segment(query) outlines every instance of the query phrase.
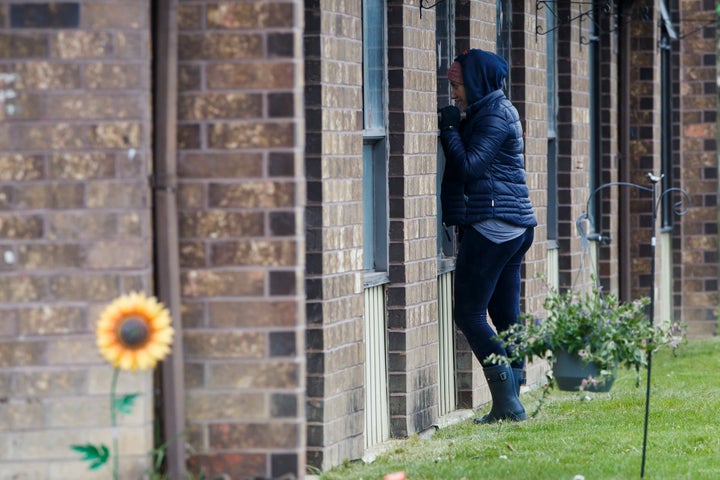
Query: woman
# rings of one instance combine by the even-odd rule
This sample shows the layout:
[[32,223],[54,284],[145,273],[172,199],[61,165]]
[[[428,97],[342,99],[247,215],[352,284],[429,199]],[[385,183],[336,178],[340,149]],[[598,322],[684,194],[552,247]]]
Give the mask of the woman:
[[520,385],[524,382],[522,361],[509,365],[485,365],[484,361],[490,354],[507,355],[506,349],[496,338],[496,332],[488,322],[488,312],[497,331],[503,331],[520,321],[521,263],[533,240],[534,228],[537,224],[525,178],[523,133],[517,110],[502,91],[508,71],[507,61],[497,55],[478,49],[471,49],[458,57],[447,72],[455,105],[441,109],[439,117],[442,144],[446,159],[441,193],[443,224],[458,225],[461,239],[457,258],[455,276],[455,322],[466,337],[475,355],[482,365],[492,395],[492,407],[490,413],[474,421],[478,423],[492,423],[502,420],[520,421],[527,417],[519,397]]

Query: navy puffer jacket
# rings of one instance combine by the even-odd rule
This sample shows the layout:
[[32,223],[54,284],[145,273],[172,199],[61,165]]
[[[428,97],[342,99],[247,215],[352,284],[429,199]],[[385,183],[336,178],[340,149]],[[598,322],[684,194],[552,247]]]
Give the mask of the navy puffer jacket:
[[443,222],[447,225],[469,225],[493,218],[521,227],[535,227],[537,222],[529,196],[524,166],[524,150],[523,133],[517,110],[506,97],[502,89],[508,68],[504,59],[492,53],[473,48],[456,59],[461,63],[468,105],[465,118],[458,129],[449,129],[441,132],[441,139],[446,159],[441,192]]

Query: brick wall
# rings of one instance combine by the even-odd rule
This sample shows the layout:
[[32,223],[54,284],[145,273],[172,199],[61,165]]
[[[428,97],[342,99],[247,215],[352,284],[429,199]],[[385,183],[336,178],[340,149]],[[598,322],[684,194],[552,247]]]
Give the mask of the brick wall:
[[676,240],[682,244],[681,275],[676,277],[674,290],[682,307],[682,319],[689,323],[689,335],[716,335],[718,331],[718,207],[717,202],[718,186],[717,129],[717,31],[715,23],[707,20],[715,18],[715,2],[696,0],[679,0],[680,19],[679,32],[683,37],[679,43],[680,81],[680,134],[679,149],[681,153],[679,169],[681,185],[691,196],[692,204],[689,213],[675,224],[680,224],[682,235]]
[[[646,5],[636,5],[632,11],[633,19],[629,25],[631,38],[630,43],[630,115],[630,181],[638,185],[650,187],[645,174],[651,172],[660,173],[660,92],[659,74],[660,70],[659,53],[659,32],[657,22],[643,17],[641,11]],[[631,280],[632,298],[648,294],[649,288],[656,279],[651,277],[652,253],[651,242],[652,228],[652,198],[647,192],[633,191],[630,197],[630,227],[632,234],[630,253],[632,275]]]
[[[617,126],[619,118],[618,81],[618,44],[615,29],[616,21],[613,15],[602,15],[598,18],[600,69],[599,76],[601,121],[600,142],[600,163],[598,171],[598,186],[619,181],[618,169],[619,165],[618,156],[619,147]],[[603,235],[608,235],[612,238],[609,244],[598,248],[598,276],[605,290],[617,292],[619,284],[618,231],[618,215],[619,209],[617,189],[606,190],[596,196],[600,211],[596,219],[596,230]]]
[[421,17],[415,2],[390,1],[388,11],[389,33],[389,92],[390,154],[389,158],[390,284],[388,291],[388,308],[391,432],[393,436],[403,437],[430,427],[437,417],[438,345],[436,182],[437,149],[436,120],[436,95],[435,12],[427,12]]
[[[112,369],[100,359],[95,343],[94,328],[99,311],[118,294],[132,290],[152,292],[150,197],[147,179],[150,172],[149,18],[147,1],[68,3],[56,8],[41,3],[3,2],[0,6],[0,202],[0,246],[3,261],[0,270],[0,392],[0,478],[75,479],[107,478],[107,471],[91,472],[69,445],[89,442],[111,444],[108,398]],[[121,375],[119,391],[141,393],[132,415],[122,417],[119,431],[122,478],[140,477],[147,463],[146,453],[152,448],[152,397],[150,373]]]
[[307,353],[308,463],[315,467],[326,468],[363,455],[364,383],[363,307],[362,152],[362,43],[361,2],[327,1],[305,1],[305,87],[307,204],[305,219],[307,246],[306,286],[307,290]]
[[302,210],[305,193],[302,163],[303,131],[301,37],[301,12],[298,2],[266,2],[222,3],[203,1],[182,1],[179,6],[179,71],[178,128],[179,220],[188,435],[193,452],[189,462],[192,471],[204,470],[208,476],[226,474],[233,478],[274,478],[284,474],[301,475],[305,472],[304,345],[304,310]]
[[[589,195],[590,146],[589,89],[589,48],[581,42],[581,38],[587,38],[589,34],[587,21],[583,23],[576,20],[571,22],[559,22],[557,31],[558,41],[557,57],[558,65],[558,96],[559,104],[557,124],[558,160],[558,231],[560,288],[579,286],[588,279],[590,259],[589,252],[583,250],[576,226],[576,219],[586,211],[586,202]],[[584,11],[582,5],[558,4],[558,19],[575,18]],[[578,277],[581,265],[586,267],[582,278]]]

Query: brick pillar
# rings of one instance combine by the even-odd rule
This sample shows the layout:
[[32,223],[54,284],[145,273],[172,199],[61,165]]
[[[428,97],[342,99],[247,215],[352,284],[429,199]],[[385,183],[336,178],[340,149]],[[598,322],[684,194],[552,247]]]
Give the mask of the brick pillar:
[[389,3],[388,19],[389,27],[388,43],[390,101],[389,105],[390,127],[389,187],[390,229],[390,285],[388,290],[389,368],[390,381],[391,435],[403,437],[430,427],[437,419],[438,368],[437,241],[436,204],[437,131],[433,128],[437,118],[435,36],[435,12],[424,11],[422,18],[416,5],[398,1]]
[[674,223],[680,232],[675,238],[682,246],[681,274],[676,276],[674,290],[676,297],[676,305],[681,305],[681,319],[688,323],[689,335],[696,336],[716,335],[718,331],[718,277],[719,273],[718,256],[718,205],[717,92],[717,30],[715,22],[708,23],[708,19],[715,18],[715,3],[696,0],[679,0],[680,17],[685,20],[680,26],[681,40],[675,45],[679,50],[680,80],[679,84],[680,110],[680,137],[679,141],[680,161],[676,177],[680,179],[681,186],[691,195],[692,203],[689,213]]
[[224,474],[234,479],[248,477],[275,478],[286,474],[299,477],[305,474],[304,345],[304,241],[302,223],[304,202],[303,147],[301,3],[296,1],[224,3],[191,1],[179,3],[178,190],[181,276],[186,369],[188,439],[194,450],[189,462],[191,471],[204,470],[209,477]]
[[306,275],[307,351],[308,464],[323,469],[340,464],[343,460],[360,458],[364,452],[364,390],[363,291],[362,166],[363,119],[362,112],[362,43],[361,2],[336,1],[305,1],[305,85],[307,205],[306,215],[307,263]]
[[[586,202],[589,194],[590,144],[589,105],[589,48],[581,43],[581,37],[588,38],[588,24],[575,19],[569,22],[563,21],[558,24],[557,34],[558,38],[558,87],[559,103],[557,124],[558,128],[558,230],[560,284],[561,289],[575,286],[579,269],[583,262],[582,256],[588,253],[583,251],[575,223],[577,218],[586,211]],[[561,2],[557,9],[558,20],[578,17],[584,7]],[[587,276],[590,259],[586,256],[584,260]]]

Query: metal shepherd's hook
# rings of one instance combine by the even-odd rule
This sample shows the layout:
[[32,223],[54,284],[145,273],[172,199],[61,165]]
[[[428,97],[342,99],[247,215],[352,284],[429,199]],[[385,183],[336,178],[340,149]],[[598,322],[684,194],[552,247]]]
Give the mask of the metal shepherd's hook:
[[[587,219],[590,224],[591,231],[587,238],[598,241],[607,238],[595,231],[593,216],[589,213],[592,200],[596,194],[605,189],[616,186],[621,187],[630,187],[652,193],[652,225],[651,248],[651,273],[649,319],[650,323],[654,324],[655,280],[656,219],[658,211],[664,197],[669,194],[676,193],[681,194],[681,199],[673,205],[673,213],[678,216],[682,216],[686,214],[690,205],[690,196],[684,189],[674,187],[663,190],[657,195],[657,185],[665,175],[657,176],[648,172],[646,176],[650,183],[650,187],[627,182],[615,182],[602,185],[593,191],[588,198],[586,205],[586,212],[577,220],[578,226],[583,219]],[[640,478],[644,478],[646,460],[651,384],[652,350],[648,350],[647,357],[647,372],[646,393],[644,427],[642,453],[641,470]],[[584,235],[584,231],[580,232]]]

